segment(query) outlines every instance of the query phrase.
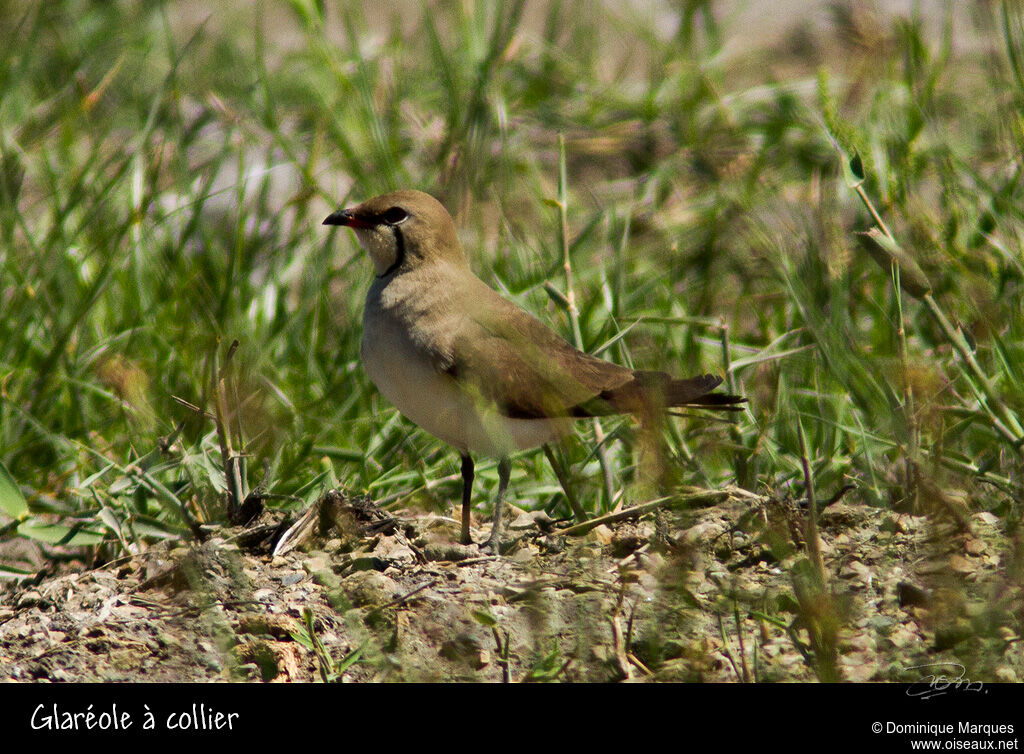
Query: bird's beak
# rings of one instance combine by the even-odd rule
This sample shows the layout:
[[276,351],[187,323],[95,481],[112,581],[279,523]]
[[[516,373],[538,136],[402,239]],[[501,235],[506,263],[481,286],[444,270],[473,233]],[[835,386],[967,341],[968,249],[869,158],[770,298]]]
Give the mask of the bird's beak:
[[356,228],[367,228],[372,227],[372,223],[368,222],[354,214],[353,210],[345,209],[333,213],[326,218],[323,222],[324,225],[331,225],[344,226]]

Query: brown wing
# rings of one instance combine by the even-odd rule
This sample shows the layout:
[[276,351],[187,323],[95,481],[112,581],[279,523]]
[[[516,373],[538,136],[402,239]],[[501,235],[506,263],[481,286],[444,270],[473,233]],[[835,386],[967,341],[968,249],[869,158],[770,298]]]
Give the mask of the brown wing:
[[588,355],[575,348],[538,320],[488,289],[493,296],[490,306],[473,309],[453,342],[452,359],[445,370],[480,393],[481,397],[495,404],[503,415],[513,418],[585,417],[628,412],[634,413],[671,406],[698,405],[713,408],[730,408],[742,398],[709,393],[722,382],[711,374],[679,381],[664,373],[632,370]]

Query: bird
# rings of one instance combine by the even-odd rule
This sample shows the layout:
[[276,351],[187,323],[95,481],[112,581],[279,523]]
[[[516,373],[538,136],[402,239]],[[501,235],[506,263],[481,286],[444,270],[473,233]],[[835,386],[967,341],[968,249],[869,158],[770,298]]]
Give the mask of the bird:
[[470,516],[475,454],[497,458],[499,481],[490,535],[481,548],[499,554],[503,503],[509,482],[511,453],[555,441],[570,433],[575,419],[624,413],[642,417],[673,407],[688,406],[721,410],[739,410],[743,397],[714,391],[723,380],[711,373],[679,380],[664,372],[636,370],[602,360],[577,349],[534,316],[503,297],[473,273],[450,214],[436,198],[422,191],[405,189],[381,195],[329,215],[322,224],[349,227],[372,262],[375,274],[366,296],[360,354],[364,369],[377,388],[407,419],[454,448],[460,454],[462,482],[461,543],[471,545]]

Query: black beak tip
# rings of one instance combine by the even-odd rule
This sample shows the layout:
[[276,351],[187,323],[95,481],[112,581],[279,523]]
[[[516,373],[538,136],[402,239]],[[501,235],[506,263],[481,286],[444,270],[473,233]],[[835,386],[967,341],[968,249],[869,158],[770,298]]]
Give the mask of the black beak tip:
[[343,211],[339,211],[331,214],[323,221],[322,225],[347,225],[347,214]]

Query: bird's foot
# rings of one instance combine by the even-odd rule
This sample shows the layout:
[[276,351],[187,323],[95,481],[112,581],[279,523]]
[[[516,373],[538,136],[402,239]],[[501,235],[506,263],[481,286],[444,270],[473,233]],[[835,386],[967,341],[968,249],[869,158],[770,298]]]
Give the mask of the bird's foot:
[[500,541],[495,539],[492,537],[482,544],[479,548],[482,553],[486,553],[497,556],[501,554],[501,545]]
[[508,543],[502,541],[502,533],[501,528],[495,525],[492,529],[491,533],[487,540],[480,547],[481,552],[485,552],[494,555],[501,555],[503,550],[507,550]]

